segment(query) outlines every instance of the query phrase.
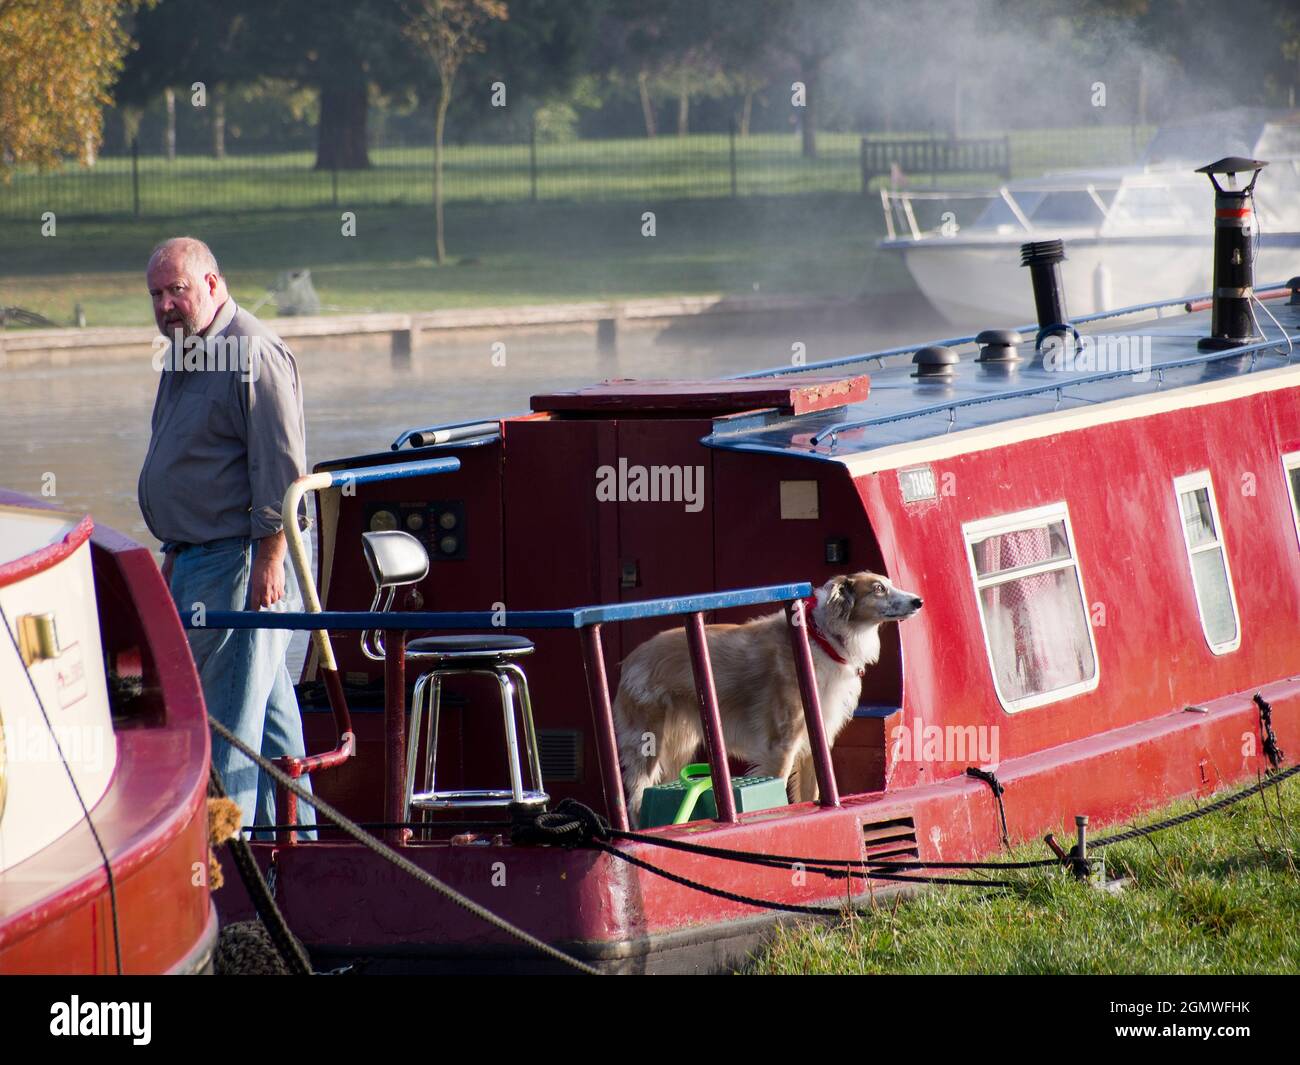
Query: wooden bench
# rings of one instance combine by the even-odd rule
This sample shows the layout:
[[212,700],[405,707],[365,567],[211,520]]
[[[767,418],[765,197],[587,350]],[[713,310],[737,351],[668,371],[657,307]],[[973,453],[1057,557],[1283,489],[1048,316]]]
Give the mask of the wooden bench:
[[1009,136],[989,138],[951,138],[879,140],[862,138],[860,156],[863,194],[867,194],[872,177],[890,175],[895,163],[904,174],[928,173],[932,176],[939,174],[970,173],[996,174],[1008,180],[1011,175],[1011,153]]

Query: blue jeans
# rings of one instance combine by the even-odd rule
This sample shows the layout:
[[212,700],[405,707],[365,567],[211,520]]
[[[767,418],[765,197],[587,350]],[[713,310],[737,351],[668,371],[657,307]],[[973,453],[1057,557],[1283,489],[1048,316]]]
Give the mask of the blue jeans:
[[[278,629],[222,629],[191,628],[187,632],[209,714],[266,758],[305,754],[301,715],[285,658],[293,631]],[[198,602],[208,611],[248,610],[254,542],[249,537],[233,537],[185,547],[175,555],[169,591],[182,615],[193,615]],[[212,757],[228,795],[240,805],[243,825],[275,823],[275,784],[247,757],[214,734]],[[271,610],[301,611],[304,603],[291,559],[285,557],[285,595]],[[315,825],[315,809],[299,800],[298,824]],[[309,776],[298,781],[310,791]],[[257,838],[273,838],[271,833],[258,833]],[[299,838],[315,838],[315,833],[304,833]]]

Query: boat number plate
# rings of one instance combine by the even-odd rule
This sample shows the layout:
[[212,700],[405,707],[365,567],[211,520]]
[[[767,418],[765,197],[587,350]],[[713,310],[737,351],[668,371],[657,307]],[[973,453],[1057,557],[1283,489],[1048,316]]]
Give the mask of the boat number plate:
[[903,501],[908,503],[937,498],[936,483],[933,469],[929,465],[900,470],[898,475]]

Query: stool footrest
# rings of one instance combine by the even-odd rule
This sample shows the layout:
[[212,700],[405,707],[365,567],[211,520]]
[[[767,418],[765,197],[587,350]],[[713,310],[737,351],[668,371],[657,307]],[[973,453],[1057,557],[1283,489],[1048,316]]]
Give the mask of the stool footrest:
[[431,810],[465,808],[481,808],[504,807],[516,804],[523,806],[544,806],[550,799],[544,791],[524,790],[520,799],[516,799],[512,791],[508,789],[464,789],[456,790],[416,793],[411,796],[410,808],[420,810]]

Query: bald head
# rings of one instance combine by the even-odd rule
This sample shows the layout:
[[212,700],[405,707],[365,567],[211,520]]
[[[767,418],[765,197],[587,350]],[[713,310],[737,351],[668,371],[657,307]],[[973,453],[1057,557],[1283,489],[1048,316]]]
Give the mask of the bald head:
[[153,304],[156,322],[163,336],[172,336],[178,329],[185,337],[202,333],[211,323],[218,310],[228,297],[225,282],[215,258],[209,247],[201,240],[184,236],[167,239],[155,248],[148,263],[146,277]]
[[150,268],[158,261],[165,260],[175,262],[191,269],[199,276],[210,273],[220,276],[220,270],[214,255],[208,245],[199,239],[187,236],[180,236],[163,241],[154,248],[149,261]]

